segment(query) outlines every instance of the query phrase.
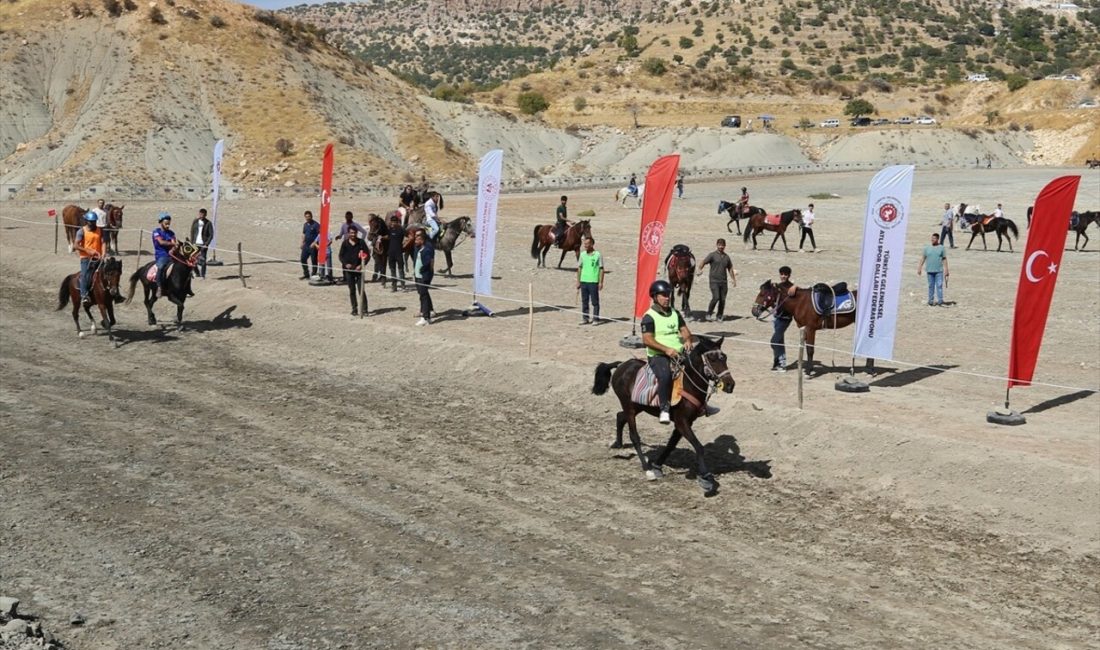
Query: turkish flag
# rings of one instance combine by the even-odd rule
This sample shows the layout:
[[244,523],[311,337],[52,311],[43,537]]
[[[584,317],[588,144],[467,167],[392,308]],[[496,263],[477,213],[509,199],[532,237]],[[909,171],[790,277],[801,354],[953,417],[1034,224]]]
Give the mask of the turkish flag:
[[650,168],[645,179],[637,260],[635,309],[634,314],[635,318],[642,316],[650,306],[649,287],[656,277],[657,268],[663,242],[664,232],[673,193],[680,157],[677,153],[657,159]]
[[330,142],[326,147],[323,153],[320,223],[320,237],[318,249],[318,266],[324,266],[327,258],[327,248],[332,186],[332,179],[334,159],[333,152],[333,146]]
[[55,209],[49,209],[47,212],[48,217],[52,217],[56,218],[57,213]]
[[1051,181],[1040,193],[1035,203],[1022,269],[1019,277],[1012,332],[1008,376],[1008,388],[1017,385],[1030,385],[1033,376],[1068,232],[1067,227],[1081,176],[1064,176]]

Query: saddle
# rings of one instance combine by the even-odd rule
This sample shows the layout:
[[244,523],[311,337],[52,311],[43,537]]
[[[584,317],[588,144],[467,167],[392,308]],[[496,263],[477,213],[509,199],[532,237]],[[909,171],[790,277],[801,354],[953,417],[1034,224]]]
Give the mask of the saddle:
[[[648,364],[638,371],[631,393],[631,402],[645,406],[659,407],[658,388],[657,379]],[[670,405],[675,406],[681,398],[683,379],[683,372],[674,372]]]
[[994,218],[993,216],[986,216],[981,219],[981,225],[984,226],[988,225]]
[[781,225],[782,221],[781,215],[777,214],[767,214],[764,220],[765,224],[773,226],[777,226]]
[[[150,283],[157,283],[157,275],[158,269],[155,263],[149,266],[149,267],[146,273],[146,281]],[[168,266],[165,267],[165,277],[169,276],[173,267],[176,262],[170,262]]]
[[815,284],[812,289],[812,303],[817,314],[823,316],[849,313],[855,311],[855,299],[848,288],[846,282],[840,282],[831,286],[824,283]]

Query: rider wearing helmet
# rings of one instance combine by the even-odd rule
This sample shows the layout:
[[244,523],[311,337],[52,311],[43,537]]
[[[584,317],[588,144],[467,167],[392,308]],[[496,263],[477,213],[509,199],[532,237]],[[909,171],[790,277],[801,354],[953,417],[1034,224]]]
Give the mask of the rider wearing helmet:
[[628,191],[630,196],[637,197],[638,195],[638,189],[636,179],[636,175],[632,174],[629,181],[628,186]]
[[641,322],[642,340],[647,349],[647,356],[649,367],[658,380],[658,392],[660,407],[659,423],[670,424],[670,406],[672,387],[671,357],[679,355],[683,351],[689,351],[693,345],[692,335],[687,327],[681,314],[671,306],[672,288],[666,280],[656,280],[650,285],[649,294],[653,302],[651,308],[644,313]]
[[90,210],[85,213],[84,218],[85,225],[76,233],[75,248],[80,257],[80,265],[79,288],[82,303],[86,306],[90,304],[89,291],[94,270],[104,253],[104,244],[102,233],[97,224],[97,215],[94,211]]
[[152,236],[157,273],[156,277],[158,291],[163,285],[163,273],[165,268],[171,260],[170,252],[176,243],[176,236],[170,227],[171,223],[171,215],[167,212],[161,211],[158,216],[158,227],[153,231]]
[[740,214],[744,216],[747,215],[748,210],[749,206],[749,195],[746,187],[741,187],[741,195],[738,201],[738,207]]

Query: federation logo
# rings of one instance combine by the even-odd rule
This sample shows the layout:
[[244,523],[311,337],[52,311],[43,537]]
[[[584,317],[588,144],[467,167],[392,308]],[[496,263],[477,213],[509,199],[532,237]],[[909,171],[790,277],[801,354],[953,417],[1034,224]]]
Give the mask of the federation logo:
[[881,229],[891,229],[901,223],[904,219],[901,203],[893,197],[884,197],[875,204],[872,210],[872,217]]
[[492,177],[487,179],[482,188],[485,195],[490,197],[496,195],[499,191],[499,184],[497,179]]
[[641,236],[641,243],[644,250],[651,255],[659,255],[663,239],[663,235],[665,227],[664,224],[658,221],[652,221],[644,227]]

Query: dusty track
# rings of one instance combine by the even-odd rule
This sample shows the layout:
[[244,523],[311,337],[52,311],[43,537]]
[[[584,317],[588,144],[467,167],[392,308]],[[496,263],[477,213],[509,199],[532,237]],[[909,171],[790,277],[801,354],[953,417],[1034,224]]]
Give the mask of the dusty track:
[[[1073,459],[1080,442],[989,444],[982,425],[948,447],[912,407],[880,388],[878,401],[800,418],[772,402],[755,363],[767,353],[740,351],[738,397],[701,430],[723,490],[707,500],[686,476],[690,455],[674,454],[671,477],[657,484],[643,482],[635,460],[608,454],[614,404],[582,395],[591,380],[591,359],[622,356],[612,344],[587,342],[577,356],[529,361],[508,350],[479,355],[473,321],[445,321],[416,333],[381,293],[372,306],[384,313],[363,322],[316,314],[319,293],[277,278],[261,289],[230,288],[236,280],[207,280],[189,311],[190,330],[175,334],[144,327],[140,308],[124,308],[118,350],[99,339],[77,342],[66,313],[51,312],[51,288],[31,283],[26,263],[42,254],[15,248],[20,232],[4,234],[0,302],[3,523],[3,587],[37,612],[74,648],[555,647],[657,646],[662,647],[1088,647],[1100,632],[1094,507],[1077,500],[1094,492],[1095,458]],[[1068,405],[1070,421],[1087,421],[1096,407],[1087,398]],[[72,609],[89,615],[87,629],[64,629]],[[874,411],[893,408],[894,426],[873,424]],[[825,403],[832,388],[811,383],[812,399]],[[656,443],[664,434],[649,420],[642,434]],[[522,321],[501,319],[483,327],[517,329]],[[344,307],[344,289],[322,303]],[[731,310],[743,315],[745,296],[738,293]],[[974,506],[987,498],[1006,514]],[[899,490],[872,488],[875,475]],[[527,262],[506,256],[503,267]]]

